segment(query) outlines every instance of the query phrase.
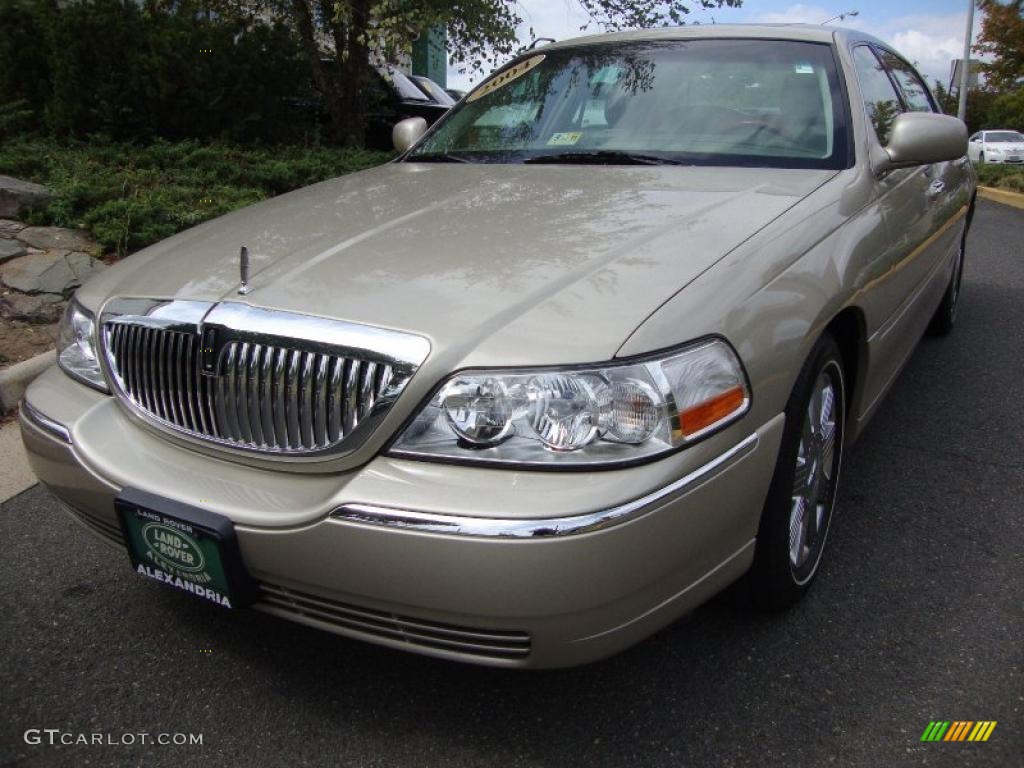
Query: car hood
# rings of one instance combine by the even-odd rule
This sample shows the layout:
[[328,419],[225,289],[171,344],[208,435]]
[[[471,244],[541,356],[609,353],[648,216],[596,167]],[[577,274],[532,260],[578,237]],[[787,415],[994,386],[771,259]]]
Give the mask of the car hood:
[[[124,260],[81,290],[81,301],[94,309],[112,295],[234,301],[417,333],[426,337],[447,366],[568,363],[610,359],[629,334],[664,302],[728,252],[834,175],[832,171],[660,166],[554,166],[392,163],[375,169],[329,180],[258,204],[188,230]],[[239,248],[245,244],[251,255],[251,294],[239,297]]]
[[1024,143],[1018,142],[986,142],[984,147],[988,150],[993,150],[993,149],[1018,153],[1024,155]]

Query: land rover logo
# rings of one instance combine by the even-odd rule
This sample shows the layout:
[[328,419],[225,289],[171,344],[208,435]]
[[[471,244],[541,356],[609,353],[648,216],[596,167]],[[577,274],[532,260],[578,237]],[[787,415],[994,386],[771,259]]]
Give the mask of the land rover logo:
[[148,523],[142,527],[142,537],[148,548],[158,561],[162,561],[178,570],[190,573],[199,573],[205,565],[205,559],[195,539],[172,527],[158,523]]

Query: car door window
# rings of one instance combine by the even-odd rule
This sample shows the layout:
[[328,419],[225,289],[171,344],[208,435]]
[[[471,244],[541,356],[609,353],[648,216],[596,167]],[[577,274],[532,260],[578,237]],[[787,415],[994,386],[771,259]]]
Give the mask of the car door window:
[[879,141],[884,145],[888,143],[893,121],[903,110],[898,94],[884,67],[870,47],[864,45],[853,48],[853,56],[864,104]]
[[898,84],[905,98],[906,107],[909,111],[928,112],[935,111],[933,102],[927,87],[913,68],[906,62],[889,51],[883,49],[879,51],[881,59]]

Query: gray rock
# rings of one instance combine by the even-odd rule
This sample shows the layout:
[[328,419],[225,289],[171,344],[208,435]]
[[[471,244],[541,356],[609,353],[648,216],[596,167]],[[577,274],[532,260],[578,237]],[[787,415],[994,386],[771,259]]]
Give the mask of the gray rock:
[[0,264],[15,258],[26,255],[27,252],[23,244],[16,240],[10,239],[0,238]]
[[65,303],[61,295],[47,294],[28,295],[16,293],[9,293],[0,297],[0,317],[36,324],[51,324],[59,321],[64,309]]
[[52,196],[49,190],[44,186],[21,180],[12,177],[0,175],[0,218],[14,217],[25,211],[43,205],[49,201]]
[[13,238],[28,225],[21,222],[8,219],[0,219],[0,237],[5,238]]
[[58,250],[83,252],[93,255],[100,255],[102,249],[84,231],[57,227],[28,227],[17,233],[17,239],[29,246],[45,250]]
[[94,274],[106,268],[104,263],[83,252],[70,252],[65,258],[71,270],[78,279],[81,284],[87,280]]
[[29,255],[7,262],[0,270],[0,280],[8,287],[23,293],[35,294],[39,293],[54,294],[67,296],[93,274],[103,269],[105,265],[85,253],[50,252]]

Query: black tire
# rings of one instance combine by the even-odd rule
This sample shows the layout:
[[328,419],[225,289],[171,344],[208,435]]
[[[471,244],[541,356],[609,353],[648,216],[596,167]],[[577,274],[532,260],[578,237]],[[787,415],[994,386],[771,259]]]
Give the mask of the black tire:
[[927,332],[934,336],[948,336],[955,326],[960,297],[962,292],[962,279],[965,257],[965,251],[966,229],[961,239],[952,275],[943,298],[928,327]]
[[[755,605],[764,610],[782,610],[794,604],[807,592],[819,569],[834,509],[842,460],[845,433],[846,391],[842,357],[838,346],[831,334],[825,333],[817,342],[800,372],[786,408],[786,420],[778,460],[761,518],[752,568],[748,575],[749,593]],[[828,440],[809,433],[814,396],[821,397],[823,384],[831,388],[832,440],[833,451],[819,450]],[[823,430],[824,418],[818,417],[819,429]]]
[[979,159],[978,161],[979,165],[985,163],[984,153],[983,152],[979,154]]

